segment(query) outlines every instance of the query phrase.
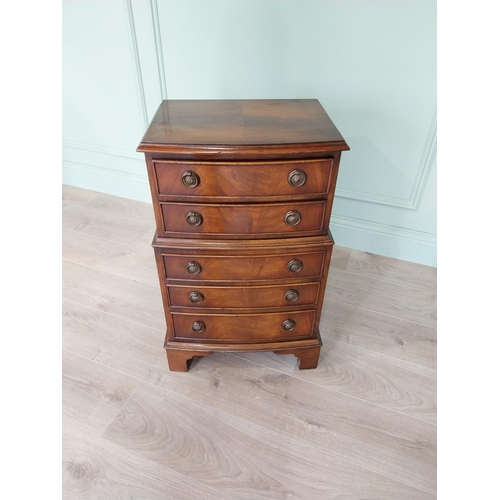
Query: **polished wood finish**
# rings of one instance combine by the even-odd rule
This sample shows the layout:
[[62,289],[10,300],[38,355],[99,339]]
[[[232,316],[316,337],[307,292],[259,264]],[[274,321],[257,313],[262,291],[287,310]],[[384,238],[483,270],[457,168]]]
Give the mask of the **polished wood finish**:
[[[327,196],[332,176],[333,161],[328,159],[295,161],[217,162],[154,161],[154,172],[157,179],[160,200],[172,199],[186,201],[194,199],[216,201],[229,201],[245,199],[249,201],[273,200],[283,197],[287,200],[297,198]],[[306,180],[300,185],[293,184],[293,175],[289,178],[296,171],[302,171]],[[187,178],[196,179],[189,186],[182,180]]]
[[323,155],[336,151],[344,151],[349,149],[345,141],[320,104],[316,99],[297,99],[291,100],[173,100],[163,101],[156,113],[137,150],[163,155],[195,156],[215,158],[231,157],[241,158],[247,156],[256,158],[293,155],[297,156],[318,154]]
[[256,307],[260,308],[273,307],[284,307],[292,304],[296,306],[303,305],[308,306],[317,304],[320,282],[312,283],[297,283],[278,285],[248,286],[225,286],[173,285],[167,286],[170,306],[175,307],[183,307],[224,308],[222,309]]
[[163,101],[137,150],[145,153],[156,224],[156,233],[153,241],[167,326],[165,346],[171,371],[187,371],[187,361],[199,352],[207,353],[217,350],[236,352],[285,351],[298,357],[301,369],[316,368],[321,345],[319,326],[329,263],[334,242],[328,230],[341,153],[349,148],[317,100],[231,100],[225,101]]
[[[155,223],[150,204],[64,185],[62,244],[62,402],[63,408],[62,495],[65,500],[114,498],[157,499],[270,499],[299,498],[308,500],[345,499],[423,500],[436,499],[436,269],[334,245],[321,315],[321,353],[316,370],[299,370],[296,356],[263,350],[250,352],[217,350],[205,352],[194,342],[176,343],[197,351],[183,351],[189,360],[193,358],[188,375],[169,370],[161,345],[166,331],[157,272],[150,245]],[[293,342],[275,342],[270,348],[298,348]],[[243,245],[255,248],[263,243],[247,239]],[[286,250],[286,239],[275,242]]]
[[[203,311],[188,313],[172,312],[174,339],[179,340],[209,340],[214,342],[221,341],[243,343],[257,341],[266,342],[280,340],[291,340],[311,337],[313,333],[313,327],[315,315],[315,310],[301,311],[290,311],[260,314],[236,313],[229,314],[215,313],[208,314]],[[193,326],[198,322],[203,325],[203,330],[198,330]]]
[[[205,281],[220,281],[225,282],[273,280],[294,280],[300,278],[315,278],[320,277],[329,264],[325,260],[329,249],[326,242],[323,249],[307,252],[308,247],[303,248],[299,251],[275,254],[276,250],[270,246],[252,254],[236,249],[224,253],[219,249],[212,251],[200,246],[188,254],[177,254],[178,249],[165,246],[155,246],[155,250],[160,259],[160,272],[162,277],[170,281],[174,280]],[[300,270],[294,271],[288,265],[294,261],[299,261],[303,264]],[[188,266],[189,262],[199,264],[200,272],[188,272],[195,266]]]
[[[285,237],[295,235],[323,235],[328,229],[328,219],[325,215],[326,201],[302,201],[293,203],[253,204],[207,204],[165,203],[161,204],[164,231],[159,232],[162,236],[171,237],[178,235],[184,237],[225,237],[244,238]],[[287,219],[287,214],[293,211],[300,213],[300,220]],[[189,220],[188,214],[192,215],[193,221]]]

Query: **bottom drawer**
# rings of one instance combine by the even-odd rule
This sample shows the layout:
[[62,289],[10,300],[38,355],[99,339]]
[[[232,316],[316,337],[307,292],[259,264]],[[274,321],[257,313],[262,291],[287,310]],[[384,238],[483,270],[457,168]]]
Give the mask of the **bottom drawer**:
[[316,311],[312,310],[258,314],[240,314],[224,315],[172,313],[174,332],[174,338],[178,340],[201,340],[246,342],[261,341],[270,341],[294,339],[311,337],[313,333],[313,328]]

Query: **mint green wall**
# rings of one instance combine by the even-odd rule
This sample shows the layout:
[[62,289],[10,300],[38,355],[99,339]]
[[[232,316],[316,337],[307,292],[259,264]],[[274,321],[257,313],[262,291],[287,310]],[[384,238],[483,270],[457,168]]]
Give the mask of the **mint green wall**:
[[220,98],[318,98],[345,137],[352,150],[343,155],[331,225],[335,241],[340,245],[431,265],[436,265],[436,1],[358,0],[354,1],[284,0],[219,1],[69,0],[63,1],[63,182],[74,185],[150,202],[145,166],[135,149],[161,99]]

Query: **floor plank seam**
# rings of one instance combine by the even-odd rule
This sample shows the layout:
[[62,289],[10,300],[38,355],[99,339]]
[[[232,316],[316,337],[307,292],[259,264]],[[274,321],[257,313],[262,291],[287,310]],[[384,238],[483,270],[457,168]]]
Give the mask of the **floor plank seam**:
[[[147,282],[137,279],[133,279],[123,275],[123,274],[114,273],[114,272],[105,271],[97,267],[90,266],[86,264],[82,263],[77,260],[73,260],[66,258],[68,257],[63,257],[61,261],[86,267],[95,271],[101,272],[124,279],[127,279],[136,283],[154,288],[158,287],[158,285],[152,285],[151,283]],[[64,271],[63,276],[64,278]],[[153,257],[154,259],[154,254]]]
[[407,364],[417,367],[424,370],[429,370],[435,376],[437,376],[437,367],[436,369],[408,361],[392,356],[382,353],[375,351],[369,349],[336,339],[330,335],[326,334],[322,334],[323,339],[326,337],[333,341],[333,342],[348,346],[354,349],[358,349],[373,355],[380,356],[388,359]]
[[164,329],[159,329],[134,320],[128,318],[124,318],[124,317],[111,312],[100,309],[94,306],[82,303],[73,299],[69,298],[63,296],[64,300],[77,304],[101,313],[109,315],[122,320],[125,319],[126,321],[146,328],[152,330],[159,332],[161,335],[159,338],[159,349],[163,349],[163,343],[165,335],[166,329],[166,325]]
[[[374,309],[369,308],[362,305],[356,304],[356,308],[371,312],[380,315],[399,320],[405,321],[430,328],[437,329],[437,324],[429,325],[431,324],[420,322],[400,316],[396,316]],[[351,307],[354,307],[352,303],[340,301],[334,298],[328,298],[328,303],[334,302]],[[327,301],[325,297],[325,304]]]
[[[125,375],[130,378],[134,378],[129,375],[106,365],[103,365],[93,360],[94,359],[90,360],[79,354],[63,348],[61,352],[66,352],[76,356],[82,359],[91,363],[95,363],[101,365],[99,366],[104,366],[108,369],[118,374]],[[121,410],[124,405],[130,397],[135,390],[135,389],[123,400],[121,405],[110,419],[108,424],[104,427],[103,434],[115,419]],[[103,403],[110,408],[114,406],[108,403]],[[102,433],[101,435],[95,434],[99,436],[97,437],[102,437]],[[62,373],[62,377],[64,378],[64,373]],[[64,403],[64,396],[63,398],[63,405]]]
[[[93,271],[98,271],[99,273],[103,273],[111,276],[115,276],[125,280],[128,280],[134,283],[138,283],[139,285],[148,287],[155,291],[159,291],[156,286],[134,279],[115,274],[111,272],[95,268],[82,263],[76,262],[63,258],[62,261],[71,264],[79,266],[90,269]],[[63,273],[63,279],[64,277],[64,271]],[[159,298],[161,296],[158,294]]]
[[[290,374],[276,368],[271,367],[262,364],[258,362],[245,357],[245,358],[238,356],[238,353],[228,353],[262,367],[273,370],[277,372],[294,378],[299,381],[311,384],[315,386],[355,400],[381,408],[387,411],[390,411],[404,416],[410,418],[417,420],[422,423],[437,427],[437,424],[432,423],[412,415],[407,414],[397,410],[383,406],[373,402],[354,396],[314,382],[309,380],[305,380],[302,378],[296,376],[293,372]],[[295,370],[298,368],[296,366]]]
[[[106,193],[102,193],[98,192],[96,196],[82,205],[75,205],[63,200],[63,204],[70,205],[79,208],[83,208],[86,210],[100,214],[103,214],[118,218],[127,221],[132,221],[142,223],[144,218],[134,218],[129,215],[120,215],[115,213],[111,213],[105,210],[94,208],[87,205],[94,201],[100,195],[114,196],[112,195],[107,195]],[[144,202],[139,202],[149,206],[152,220],[150,224],[154,225],[154,212],[152,204]],[[130,200],[125,198],[121,198],[126,202],[134,201],[136,200]]]
[[349,269],[336,269],[336,271],[343,272],[361,277],[362,278],[367,278],[377,280],[381,281],[380,282],[403,287],[411,290],[415,290],[427,293],[437,294],[437,284],[431,291],[429,288],[425,288],[413,285],[406,285],[393,281],[389,278],[382,275],[364,273],[361,271]]
[[[75,229],[65,228],[62,232],[62,239],[64,240],[66,233],[73,233],[77,235],[83,235],[89,238],[94,238],[101,241],[106,242],[117,243],[124,246],[124,247],[137,248],[137,241],[127,243],[122,241],[118,242],[115,240],[111,240],[102,236],[91,234],[85,232],[79,231]],[[151,241],[153,238],[154,229],[152,230]],[[151,250],[154,256],[153,248]],[[138,238],[140,239],[145,233]],[[150,227],[148,230],[152,228]]]
[[341,273],[346,276],[348,280],[350,276],[361,277],[368,282],[372,282],[379,283],[383,285],[389,285],[409,291],[414,291],[423,292],[432,295],[436,295],[437,291],[431,291],[427,289],[423,290],[417,287],[411,285],[398,283],[385,279],[381,276],[377,275],[368,275],[350,270],[347,269],[343,270],[331,269],[331,271]]

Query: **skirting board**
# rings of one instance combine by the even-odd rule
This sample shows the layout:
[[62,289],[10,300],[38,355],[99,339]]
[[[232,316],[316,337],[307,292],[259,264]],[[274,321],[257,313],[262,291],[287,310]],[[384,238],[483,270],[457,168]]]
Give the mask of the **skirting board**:
[[[337,245],[435,267],[437,263],[437,250],[436,235],[393,226],[346,217],[333,215],[330,224],[330,229]],[[64,184],[105,193],[144,202],[151,203],[151,197],[146,172],[144,176],[72,162],[63,161],[62,178]]]

